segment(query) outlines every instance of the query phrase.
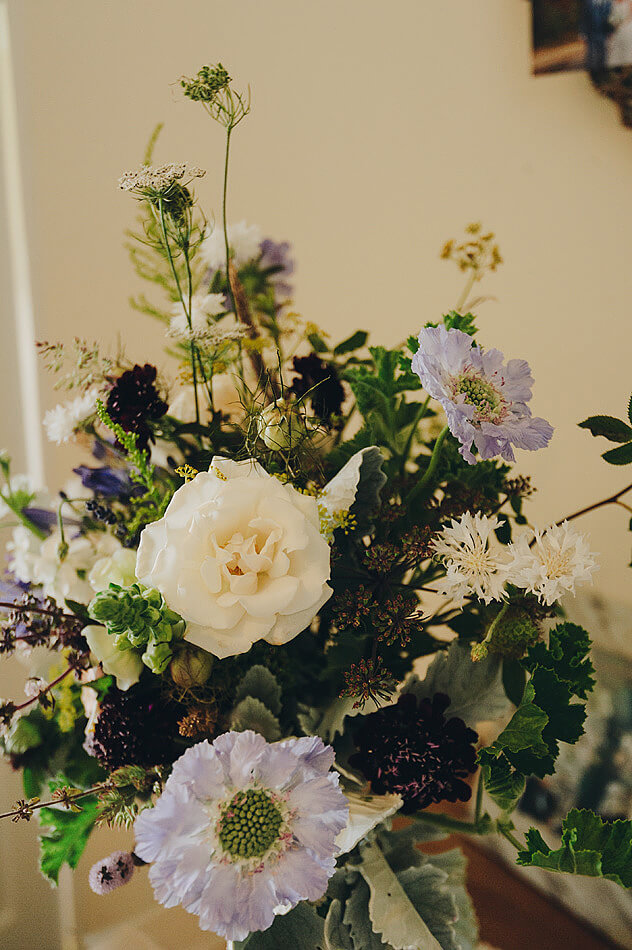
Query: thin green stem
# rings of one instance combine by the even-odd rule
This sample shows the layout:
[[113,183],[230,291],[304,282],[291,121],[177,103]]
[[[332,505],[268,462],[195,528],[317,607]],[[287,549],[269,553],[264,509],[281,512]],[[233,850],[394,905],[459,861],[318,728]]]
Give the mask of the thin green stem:
[[503,825],[497,824],[497,832],[507,839],[516,849],[520,851],[524,850],[524,846],[520,844],[520,843],[511,832],[510,830]]
[[227,199],[228,179],[230,148],[231,135],[233,126],[230,123],[226,128],[226,141],[223,182],[222,209],[222,214],[226,261],[226,278],[228,295],[232,296],[229,268],[230,266],[230,250],[228,237],[227,214]]
[[482,812],[483,793],[484,787],[482,768],[479,772],[475,805],[475,823],[478,825],[480,821]]
[[29,529],[39,540],[45,540],[47,536],[46,532],[39,528],[29,520],[28,516],[24,514],[17,504],[10,497],[0,493],[0,498],[15,515],[23,525]]
[[431,481],[438,465],[443,444],[449,431],[449,426],[446,425],[437,438],[434,445],[432,454],[426,470],[409,495],[407,500],[410,506],[417,498]]
[[415,820],[425,823],[432,824],[450,831],[475,835],[480,835],[488,832],[481,830],[479,823],[475,822],[462,821],[445,815],[426,812],[417,813],[413,816]]
[[472,268],[470,275],[466,283],[462,293],[457,302],[455,309],[460,313],[466,304],[471,291],[472,290],[477,279],[478,274],[476,269]]
[[418,428],[419,423],[425,414],[431,397],[429,395],[424,402],[420,404],[412,423],[410,432],[401,455],[401,463],[400,468],[403,475],[410,450],[411,447]]

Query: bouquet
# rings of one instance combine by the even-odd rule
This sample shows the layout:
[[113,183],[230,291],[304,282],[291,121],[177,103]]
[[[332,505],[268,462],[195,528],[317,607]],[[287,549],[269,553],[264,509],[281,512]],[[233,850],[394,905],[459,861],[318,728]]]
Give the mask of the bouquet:
[[[192,189],[205,172],[189,163],[152,165],[158,129],[139,170],[123,174],[119,186],[137,200],[138,226],[128,237],[132,263],[154,290],[132,304],[161,323],[173,376],[84,340],[39,344],[47,366],[70,395],[43,419],[50,440],[83,444],[87,456],[63,491],[50,497],[11,471],[8,454],[0,456],[3,513],[14,518],[3,585],[0,653],[19,653],[30,666],[23,699],[1,701],[2,753],[23,776],[25,796],[1,817],[40,822],[42,872],[54,883],[64,862],[75,868],[92,829],[102,823],[129,829],[129,851],[116,851],[90,869],[90,886],[102,895],[147,872],[160,904],[183,907],[234,947],[466,949],[477,946],[476,919],[464,886],[464,862],[459,850],[426,854],[422,844],[454,830],[476,836],[501,834],[515,846],[517,864],[607,878],[632,887],[632,825],[573,808],[563,821],[561,842],[547,843],[535,828],[522,840],[511,817],[529,778],[553,774],[561,743],[575,744],[583,732],[585,701],[594,684],[587,631],[564,620],[559,600],[590,579],[596,562],[572,515],[551,526],[531,527],[523,508],[534,487],[511,469],[515,452],[545,449],[553,428],[530,410],[533,380],[527,362],[479,343],[473,289],[502,260],[494,237],[476,224],[441,252],[461,269],[467,283],[455,308],[394,347],[370,345],[363,329],[340,341],[291,310],[291,245],[266,239],[255,225],[227,223],[227,179],[233,134],[250,110],[250,96],[238,90],[221,64],[181,81],[183,96],[200,104],[226,134],[222,221],[209,224]],[[632,428],[624,421],[596,415],[582,425],[619,445],[604,455],[614,465],[632,462]],[[480,722],[497,722],[491,743],[479,737]]]

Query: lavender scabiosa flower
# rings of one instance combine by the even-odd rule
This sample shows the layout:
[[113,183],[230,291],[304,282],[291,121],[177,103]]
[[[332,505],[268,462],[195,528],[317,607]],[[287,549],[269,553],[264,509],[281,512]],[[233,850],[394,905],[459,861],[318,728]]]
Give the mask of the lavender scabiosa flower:
[[315,736],[268,744],[259,734],[249,731],[224,733],[211,744],[203,740],[179,757],[155,807],[143,811],[135,821],[137,855],[152,865],[149,874],[158,901],[168,907],[182,904],[189,912],[199,916],[201,929],[214,931],[230,941],[244,940],[250,932],[270,928],[276,913],[285,912],[303,900],[316,900],[322,896],[335,869],[336,837],[347,824],[348,804],[338,785],[338,775],[329,771],[334,760],[334,751]]
[[430,396],[438,400],[445,410],[450,430],[461,444],[460,453],[469,464],[476,464],[475,451],[485,460],[500,456],[507,461],[515,461],[512,445],[529,451],[546,447],[554,431],[546,420],[533,416],[527,404],[530,399],[533,380],[528,363],[523,360],[512,359],[505,363],[503,354],[498,349],[484,350],[472,342],[472,337],[461,331],[440,326],[424,328],[419,334],[419,348],[412,360],[412,367]]
[[577,584],[590,580],[597,566],[586,537],[573,529],[568,523],[564,522],[560,525],[554,525],[543,531],[535,530],[530,544],[528,534],[523,534],[510,548],[513,560],[510,566],[510,582],[534,595],[544,604],[551,606],[567,593],[574,593]]
[[89,873],[88,878],[91,889],[98,895],[103,895],[120,886],[127,883],[132,877],[134,870],[134,860],[131,853],[118,850],[94,864]]
[[473,744],[478,740],[477,733],[467,727],[461,719],[455,717],[447,719],[443,715],[451,700],[442,693],[418,701],[413,693],[404,693],[396,705],[387,706],[361,719],[361,724],[354,737],[358,751],[350,757],[350,764],[362,771],[370,781],[373,791],[379,794],[392,793],[400,795],[404,803],[402,811],[411,812],[442,801],[467,801],[471,796],[471,790],[465,779],[476,770],[476,752]]
[[273,282],[277,294],[284,299],[289,298],[292,293],[292,285],[285,279],[292,276],[294,272],[294,262],[291,256],[291,246],[289,242],[276,242],[271,239],[265,238],[260,245],[261,252],[260,267],[264,270],[269,270],[269,279]]
[[440,592],[460,602],[465,596],[472,595],[486,603],[504,598],[506,582],[508,578],[508,561],[494,535],[500,523],[496,516],[487,516],[477,513],[466,512],[458,519],[452,519],[450,526],[445,526],[431,543],[435,555],[446,567],[446,575],[438,580],[437,587]]

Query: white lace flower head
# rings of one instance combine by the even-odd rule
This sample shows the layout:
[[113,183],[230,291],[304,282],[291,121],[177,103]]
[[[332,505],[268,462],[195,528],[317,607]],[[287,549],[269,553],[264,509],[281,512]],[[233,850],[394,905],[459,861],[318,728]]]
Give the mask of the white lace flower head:
[[[258,258],[261,252],[261,245],[263,238],[260,228],[256,225],[250,225],[245,221],[241,221],[227,226],[228,238],[231,255],[231,259],[238,270],[245,264]],[[200,252],[205,261],[212,270],[221,270],[226,268],[226,261],[225,236],[221,226],[215,226],[201,245]]]
[[507,575],[507,558],[499,542],[495,539],[494,534],[500,523],[496,516],[488,516],[467,512],[458,519],[452,519],[451,525],[443,528],[432,544],[435,553],[445,566],[447,574],[436,582],[438,590],[459,602],[466,596],[473,595],[487,603],[504,598]]
[[574,593],[576,585],[590,580],[597,566],[586,537],[575,530],[566,522],[540,531],[535,529],[530,545],[528,534],[523,534],[509,549],[512,560],[509,566],[509,581],[516,586],[522,588],[538,597],[541,602],[549,606],[556,602],[567,593]]

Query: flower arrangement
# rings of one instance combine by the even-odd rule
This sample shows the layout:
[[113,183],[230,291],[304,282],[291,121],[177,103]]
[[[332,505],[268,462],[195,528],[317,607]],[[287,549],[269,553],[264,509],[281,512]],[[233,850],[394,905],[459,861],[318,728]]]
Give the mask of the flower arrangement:
[[[92,829],[100,823],[129,829],[130,846],[99,861],[88,874],[92,890],[104,895],[146,867],[158,902],[183,907],[234,947],[473,949],[478,941],[460,853],[426,854],[417,846],[448,831],[503,835],[516,847],[518,864],[604,877],[632,887],[632,824],[573,809],[564,820],[561,846],[553,849],[534,828],[520,841],[511,818],[529,779],[553,774],[561,743],[574,744],[583,733],[586,697],[594,685],[588,633],[563,619],[560,599],[590,578],[596,566],[587,541],[572,523],[580,512],[543,529],[532,528],[522,507],[534,489],[528,479],[511,473],[516,451],[545,449],[554,430],[530,410],[533,380],[528,364],[479,343],[470,296],[475,284],[502,262],[493,236],[476,224],[442,250],[467,276],[457,307],[395,348],[368,345],[362,330],[339,342],[291,311],[291,246],[270,241],[254,225],[227,223],[227,179],[232,135],[251,107],[221,64],[182,81],[182,91],[226,131],[222,224],[209,226],[191,187],[205,172],[187,163],[152,166],[155,134],[142,167],[121,177],[119,186],[138,200],[139,228],[130,239],[131,262],[162,299],[136,298],[133,306],[161,322],[177,381],[86,341],[39,345],[48,367],[72,397],[47,413],[43,423],[51,441],[81,441],[93,460],[74,469],[75,483],[53,498],[36,491],[1,458],[3,514],[15,516],[3,586],[1,653],[18,653],[32,666],[24,700],[1,702],[3,755],[23,773],[25,797],[1,817],[41,822],[41,870],[54,884],[64,862],[75,868]],[[629,423],[597,415],[582,425],[620,445],[604,455],[614,465],[632,461]],[[477,728],[488,719],[498,721],[495,740],[485,746]],[[618,500],[631,486],[590,508]]]

